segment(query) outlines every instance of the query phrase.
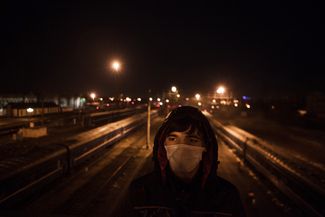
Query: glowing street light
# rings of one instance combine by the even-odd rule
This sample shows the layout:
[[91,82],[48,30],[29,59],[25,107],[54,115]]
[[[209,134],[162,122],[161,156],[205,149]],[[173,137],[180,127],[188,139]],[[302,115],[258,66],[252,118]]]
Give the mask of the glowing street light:
[[195,94],[195,97],[197,101],[199,101],[201,97],[200,94],[196,93],[198,94]]
[[[27,112],[30,117],[34,111],[34,109],[30,107],[28,109],[27,107]],[[31,117],[29,121],[29,125],[32,129],[34,127],[34,123],[32,122]]]
[[112,65],[112,69],[116,72],[119,72],[121,68],[121,63],[119,61],[115,60],[114,62],[113,60],[111,67]]
[[221,95],[225,93],[225,88],[222,86],[218,87],[218,89],[216,91],[217,93]]
[[29,113],[33,113],[34,111],[34,109],[32,108],[27,108],[27,112]]
[[92,98],[93,102],[94,100],[96,96],[96,95],[93,91],[91,94],[90,92],[90,97]]
[[175,93],[177,92],[177,90],[176,86],[172,86],[171,89],[172,92]]

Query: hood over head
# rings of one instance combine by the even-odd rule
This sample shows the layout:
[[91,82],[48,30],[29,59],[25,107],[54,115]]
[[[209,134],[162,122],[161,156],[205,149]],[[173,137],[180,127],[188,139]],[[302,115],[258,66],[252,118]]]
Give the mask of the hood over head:
[[159,129],[154,139],[153,158],[155,165],[155,169],[159,171],[161,175],[164,182],[166,179],[166,169],[168,162],[166,151],[164,147],[164,142],[169,133],[173,131],[178,131],[182,132],[188,130],[190,127],[190,130],[199,130],[203,137],[205,146],[207,151],[203,153],[203,155],[200,169],[202,170],[200,174],[202,174],[201,181],[201,185],[203,188],[208,178],[215,178],[217,172],[218,160],[218,146],[215,134],[209,122],[199,109],[189,106],[183,106],[175,109],[170,112]]

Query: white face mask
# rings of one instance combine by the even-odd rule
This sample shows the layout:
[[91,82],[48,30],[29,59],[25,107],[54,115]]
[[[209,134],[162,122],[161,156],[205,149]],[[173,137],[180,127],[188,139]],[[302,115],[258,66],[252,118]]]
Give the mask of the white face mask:
[[169,145],[165,146],[165,147],[167,154],[167,158],[168,158],[171,169],[177,177],[178,177],[185,180],[189,180],[193,178],[197,171],[199,167],[199,164],[202,159],[202,154],[205,150],[206,151],[205,147],[189,145],[185,144],[176,144],[172,145]]

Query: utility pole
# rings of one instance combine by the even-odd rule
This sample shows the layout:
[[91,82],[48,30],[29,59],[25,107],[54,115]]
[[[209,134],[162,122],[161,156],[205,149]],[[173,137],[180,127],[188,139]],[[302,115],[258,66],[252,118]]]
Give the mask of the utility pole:
[[151,90],[147,91],[149,92],[149,96],[147,97],[148,101],[147,114],[147,133],[146,144],[146,148],[149,149],[150,145],[150,119],[151,113],[150,115],[151,111],[151,103],[149,97],[150,99],[150,96]]

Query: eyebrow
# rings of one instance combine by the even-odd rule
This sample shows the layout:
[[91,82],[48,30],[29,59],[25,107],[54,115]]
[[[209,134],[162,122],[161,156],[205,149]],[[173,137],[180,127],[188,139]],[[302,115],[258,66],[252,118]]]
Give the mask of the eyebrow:
[[[196,134],[190,133],[186,133],[187,136],[192,138],[201,139],[202,139],[202,137]],[[172,132],[168,134],[167,137],[170,136],[178,136],[176,133]]]
[[203,139],[199,136],[190,134],[189,136],[188,134],[189,137],[199,139]]

